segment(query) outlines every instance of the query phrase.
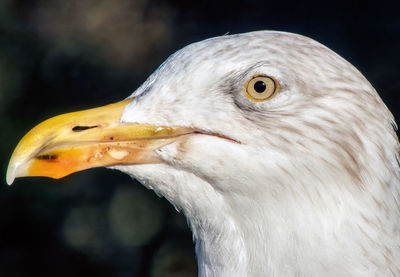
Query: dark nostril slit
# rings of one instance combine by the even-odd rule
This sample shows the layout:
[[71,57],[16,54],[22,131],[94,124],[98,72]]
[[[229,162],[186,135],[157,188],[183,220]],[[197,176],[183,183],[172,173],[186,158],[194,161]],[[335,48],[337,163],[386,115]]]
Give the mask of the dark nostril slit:
[[42,160],[53,160],[57,159],[57,155],[40,155],[36,157],[37,159]]
[[76,132],[80,132],[85,130],[95,128],[99,126],[97,125],[93,126],[76,126],[72,128],[72,131]]

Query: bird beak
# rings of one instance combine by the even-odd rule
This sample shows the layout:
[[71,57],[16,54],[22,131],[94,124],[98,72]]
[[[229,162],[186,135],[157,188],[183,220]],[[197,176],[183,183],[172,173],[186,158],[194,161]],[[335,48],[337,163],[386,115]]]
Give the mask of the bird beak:
[[126,106],[132,99],[127,100],[97,108],[60,115],[49,119],[39,124],[26,134],[18,144],[11,157],[7,172],[7,183],[11,185],[16,177],[31,176],[44,176],[58,179],[75,172],[90,168],[115,165],[157,163],[162,162],[154,150],[174,141],[179,137],[193,132],[193,129],[186,128],[124,123],[119,121]]

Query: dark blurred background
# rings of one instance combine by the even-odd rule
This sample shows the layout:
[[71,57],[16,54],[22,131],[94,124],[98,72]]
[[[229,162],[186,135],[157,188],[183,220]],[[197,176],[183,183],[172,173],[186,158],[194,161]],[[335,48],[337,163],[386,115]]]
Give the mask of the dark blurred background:
[[0,256],[0,276],[152,276],[196,276],[197,272],[191,234],[182,215],[176,212],[165,199],[161,199],[122,173],[105,169],[94,169],[74,174],[59,181],[43,178],[18,178],[11,188],[4,183],[8,160],[19,139],[32,127],[46,118],[62,113],[102,105],[123,99],[136,89],[156,67],[175,51],[192,42],[219,35],[267,29],[289,31],[309,36],[325,44],[355,65],[369,79],[398,120],[400,108],[400,12],[394,2],[320,1],[303,2],[251,1],[117,0],[70,0],[24,1],[0,0]]

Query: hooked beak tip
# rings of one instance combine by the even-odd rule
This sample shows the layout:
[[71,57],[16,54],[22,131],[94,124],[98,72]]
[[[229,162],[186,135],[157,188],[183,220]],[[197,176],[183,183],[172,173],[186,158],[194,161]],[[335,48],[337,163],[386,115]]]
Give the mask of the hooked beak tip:
[[14,166],[12,166],[7,169],[6,181],[9,186],[11,186],[14,181],[16,177],[15,171],[16,171]]

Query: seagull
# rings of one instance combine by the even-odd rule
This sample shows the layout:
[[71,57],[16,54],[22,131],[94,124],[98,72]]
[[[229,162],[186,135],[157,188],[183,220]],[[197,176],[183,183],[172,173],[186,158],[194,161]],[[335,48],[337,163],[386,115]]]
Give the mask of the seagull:
[[328,48],[309,38],[296,34],[274,31],[258,31],[217,37],[188,45],[171,56],[128,98],[120,102],[97,108],[56,116],[36,126],[22,138],[11,157],[7,173],[7,181],[10,185],[16,177],[31,176],[63,177],[77,171],[95,167],[110,167],[128,174],[167,199],[186,216],[194,238],[200,276],[319,276],[400,276],[400,194],[399,145],[394,118],[373,87],[355,67]]

